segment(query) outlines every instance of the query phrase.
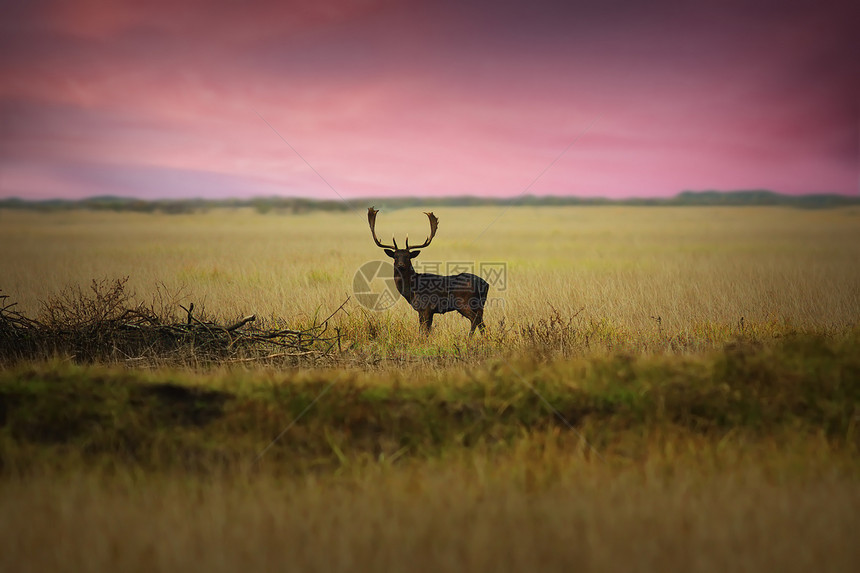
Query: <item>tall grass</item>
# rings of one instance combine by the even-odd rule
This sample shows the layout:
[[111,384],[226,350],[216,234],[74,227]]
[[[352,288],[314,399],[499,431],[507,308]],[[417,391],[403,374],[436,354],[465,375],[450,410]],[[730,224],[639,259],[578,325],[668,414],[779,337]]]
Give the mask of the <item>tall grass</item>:
[[[860,210],[573,207],[509,209],[480,208],[438,208],[439,235],[416,261],[506,263],[507,289],[490,289],[496,303],[487,310],[488,335],[468,340],[466,320],[449,314],[436,320],[431,337],[419,337],[415,313],[402,300],[383,313],[363,309],[354,298],[332,321],[341,345],[326,360],[199,362],[192,350],[180,360],[127,360],[108,336],[94,365],[67,349],[8,364],[0,370],[0,570],[115,570],[437,570],[854,571],[857,562],[856,535],[860,513],[860,330]],[[224,209],[196,215],[0,212],[0,288],[27,314],[71,337],[70,321],[85,324],[113,301],[110,318],[141,302],[164,320],[177,320],[177,305],[195,302],[196,313],[225,322],[256,312],[261,326],[300,327],[325,317],[351,294],[353,275],[363,263],[384,257],[371,243],[364,213],[283,215]],[[380,212],[379,232],[424,237],[426,219],[414,211]],[[129,275],[128,290],[91,305],[80,295],[93,279],[111,280]]]
[[[488,313],[491,324],[505,317],[508,324],[519,324],[545,315],[548,302],[567,315],[580,310],[584,320],[604,320],[632,332],[654,328],[654,317],[661,316],[664,329],[678,330],[709,322],[734,324],[743,316],[747,322],[786,321],[797,325],[838,326],[857,321],[860,310],[860,272],[854,262],[860,258],[860,212],[855,208],[815,211],[774,208],[606,208],[512,208],[492,224],[499,211],[491,208],[436,209],[441,221],[438,236],[415,262],[502,262],[508,265],[508,291],[490,293],[505,300],[503,311]],[[221,210],[199,215],[155,215],[78,212],[63,214],[0,212],[2,288],[28,312],[39,311],[38,303],[69,283],[87,285],[92,278],[131,276],[130,288],[145,297],[161,282],[171,291],[181,291],[223,314],[298,317],[337,305],[351,292],[354,273],[363,262],[387,258],[371,241],[364,214],[259,215],[252,212]],[[382,212],[378,222],[382,234],[425,236],[426,218],[413,211]],[[411,316],[404,302],[390,311],[394,317]],[[443,326],[462,322],[446,314]]]
[[510,571],[538,566],[553,570],[804,570],[854,571],[859,510],[857,346],[817,340],[795,340],[764,355],[735,347],[709,360],[621,357],[546,364],[514,363],[522,379],[498,367],[438,377],[428,368],[420,379],[329,371],[140,372],[54,363],[20,367],[0,377],[2,488],[0,504],[0,567],[4,570],[234,570],[240,568],[327,571],[395,570]]
[[[569,352],[613,351],[690,353],[717,348],[741,335],[764,340],[796,332],[840,333],[858,323],[860,311],[860,212],[855,208],[813,211],[778,208],[566,208],[439,208],[440,234],[415,262],[431,264],[499,262],[507,265],[506,290],[491,286],[491,304],[485,315],[491,333],[488,339],[504,349],[514,345],[530,347],[549,335]],[[387,259],[372,243],[364,214],[263,215],[247,210],[217,210],[203,215],[176,215],[78,212],[50,214],[0,211],[0,240],[13,247],[0,251],[1,287],[24,312],[37,315],[43,302],[68,285],[88,285],[93,278],[130,276],[128,287],[142,301],[194,302],[201,311],[229,320],[256,312],[262,323],[304,325],[338,307],[352,292],[354,273],[367,261]],[[437,317],[431,340],[418,339],[416,314],[402,299],[381,314],[363,309],[353,297],[338,322],[349,341],[385,356],[405,348],[414,353],[452,355],[463,342],[469,324],[454,313]],[[426,235],[426,217],[406,210],[380,213],[380,233]]]
[[[860,517],[860,493],[855,479],[823,466],[808,476],[793,476],[774,462],[751,462],[716,471],[698,469],[686,454],[674,455],[661,463],[633,469],[594,468],[560,459],[552,452],[520,451],[505,458],[475,457],[427,467],[374,468],[364,475],[285,482],[264,477],[245,481],[161,479],[104,479],[94,476],[5,484],[0,504],[0,566],[3,570],[106,571],[266,570],[337,571],[520,571],[524,570],[577,571],[853,571],[856,567],[856,533]],[[557,477],[543,484],[550,470]]]
[[197,374],[181,371],[144,372],[54,364],[21,366],[0,374],[0,408],[3,414],[0,454],[6,474],[21,475],[78,464],[139,467],[147,471],[242,472],[263,461],[274,473],[294,475],[317,470],[333,471],[358,463],[398,459],[433,459],[461,451],[493,451],[549,431],[560,456],[576,452],[585,459],[641,461],[653,454],[651,439],[664,435],[703,444],[757,442],[784,444],[811,439],[850,457],[860,450],[860,340],[856,335],[844,341],[798,338],[764,350],[735,345],[720,353],[693,358],[617,356],[545,362],[530,356],[456,370],[366,372],[338,369],[297,371],[235,370]]

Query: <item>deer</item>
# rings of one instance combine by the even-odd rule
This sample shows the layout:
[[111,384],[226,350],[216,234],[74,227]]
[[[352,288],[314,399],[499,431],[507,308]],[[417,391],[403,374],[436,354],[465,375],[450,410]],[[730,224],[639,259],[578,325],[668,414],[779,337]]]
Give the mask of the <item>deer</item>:
[[455,275],[439,275],[427,273],[416,273],[411,261],[421,253],[420,249],[428,247],[435,236],[438,226],[438,219],[432,212],[426,213],[430,223],[430,234],[422,245],[410,246],[407,234],[405,248],[398,248],[395,238],[392,236],[392,245],[383,244],[377,237],[375,230],[376,216],[379,211],[372,206],[368,210],[368,220],[373,239],[376,245],[384,250],[385,254],[394,260],[394,279],[397,290],[419,315],[419,328],[424,335],[430,334],[434,315],[456,311],[471,322],[470,336],[478,329],[484,333],[483,312],[489,288],[487,281],[471,273],[462,273]]

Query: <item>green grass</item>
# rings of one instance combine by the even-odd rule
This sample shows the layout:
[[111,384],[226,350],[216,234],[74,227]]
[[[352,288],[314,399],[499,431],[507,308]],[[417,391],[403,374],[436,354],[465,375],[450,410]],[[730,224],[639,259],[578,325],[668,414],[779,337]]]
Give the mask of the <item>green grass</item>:
[[[677,434],[716,443],[724,439],[781,440],[819,436],[837,450],[856,453],[860,440],[860,337],[853,335],[841,338],[795,337],[764,349],[740,342],[719,353],[684,359],[620,354],[598,358],[537,362],[533,356],[491,361],[479,367],[417,372],[342,370],[291,371],[237,370],[199,374],[182,371],[141,372],[55,363],[19,367],[0,373],[1,443],[4,472],[26,473],[32,465],[74,462],[127,464],[149,470],[174,469],[246,470],[273,438],[296,419],[288,432],[265,453],[265,464],[275,471],[296,474],[312,468],[335,469],[354,460],[432,459],[452,452],[505,447],[530,436],[553,432],[568,446],[587,440],[603,458],[641,459],[650,453],[642,436]],[[587,447],[581,455],[595,456]]]

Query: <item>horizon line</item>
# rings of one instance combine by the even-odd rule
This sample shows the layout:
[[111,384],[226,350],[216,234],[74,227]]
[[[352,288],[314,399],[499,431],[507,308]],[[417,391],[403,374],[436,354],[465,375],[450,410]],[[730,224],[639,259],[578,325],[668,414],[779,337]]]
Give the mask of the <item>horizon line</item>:
[[719,195],[732,196],[758,194],[792,199],[833,197],[846,198],[860,198],[860,190],[856,193],[842,193],[833,191],[821,192],[789,193],[763,188],[721,190],[717,189],[690,189],[679,191],[671,195],[660,195],[613,197],[598,195],[529,194],[506,196],[491,196],[471,194],[441,195],[393,195],[389,196],[373,195],[339,199],[319,198],[296,195],[261,195],[220,197],[191,196],[185,197],[159,197],[147,198],[131,195],[101,194],[75,198],[54,197],[42,198],[30,198],[13,195],[0,198],[0,203],[9,202],[32,203],[81,203],[100,200],[129,201],[148,203],[168,202],[172,203],[187,202],[207,202],[214,203],[237,202],[250,202],[264,200],[276,200],[305,201],[315,203],[350,203],[368,201],[415,201],[430,202],[434,201],[471,200],[483,202],[514,202],[527,199],[570,201],[598,201],[613,202],[664,201],[676,199],[686,196]]

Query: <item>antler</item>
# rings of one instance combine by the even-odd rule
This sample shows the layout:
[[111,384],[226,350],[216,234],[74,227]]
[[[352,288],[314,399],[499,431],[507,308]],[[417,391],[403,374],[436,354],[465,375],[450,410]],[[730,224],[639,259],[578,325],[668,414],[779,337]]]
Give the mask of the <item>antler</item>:
[[392,237],[393,245],[386,245],[380,242],[376,235],[375,230],[375,226],[376,216],[378,212],[374,207],[368,207],[368,220],[372,235],[375,242],[378,247],[388,249],[397,249],[396,242]]
[[406,249],[420,249],[426,247],[430,244],[436,233],[438,225],[438,220],[436,216],[431,212],[425,212],[429,219],[430,223],[430,227],[431,231],[429,236],[423,244],[419,245],[410,247],[408,243],[408,235],[406,241]]
[[[386,245],[380,242],[376,235],[375,230],[376,215],[379,211],[372,207],[368,207],[368,220],[374,241],[379,248],[393,249],[398,250],[396,240],[392,236],[392,241],[393,245]],[[419,249],[428,246],[434,237],[438,226],[438,218],[431,212],[425,213],[428,217],[430,222],[431,233],[424,243],[418,246],[414,246],[410,247],[408,241],[408,234],[406,240],[406,250]]]

